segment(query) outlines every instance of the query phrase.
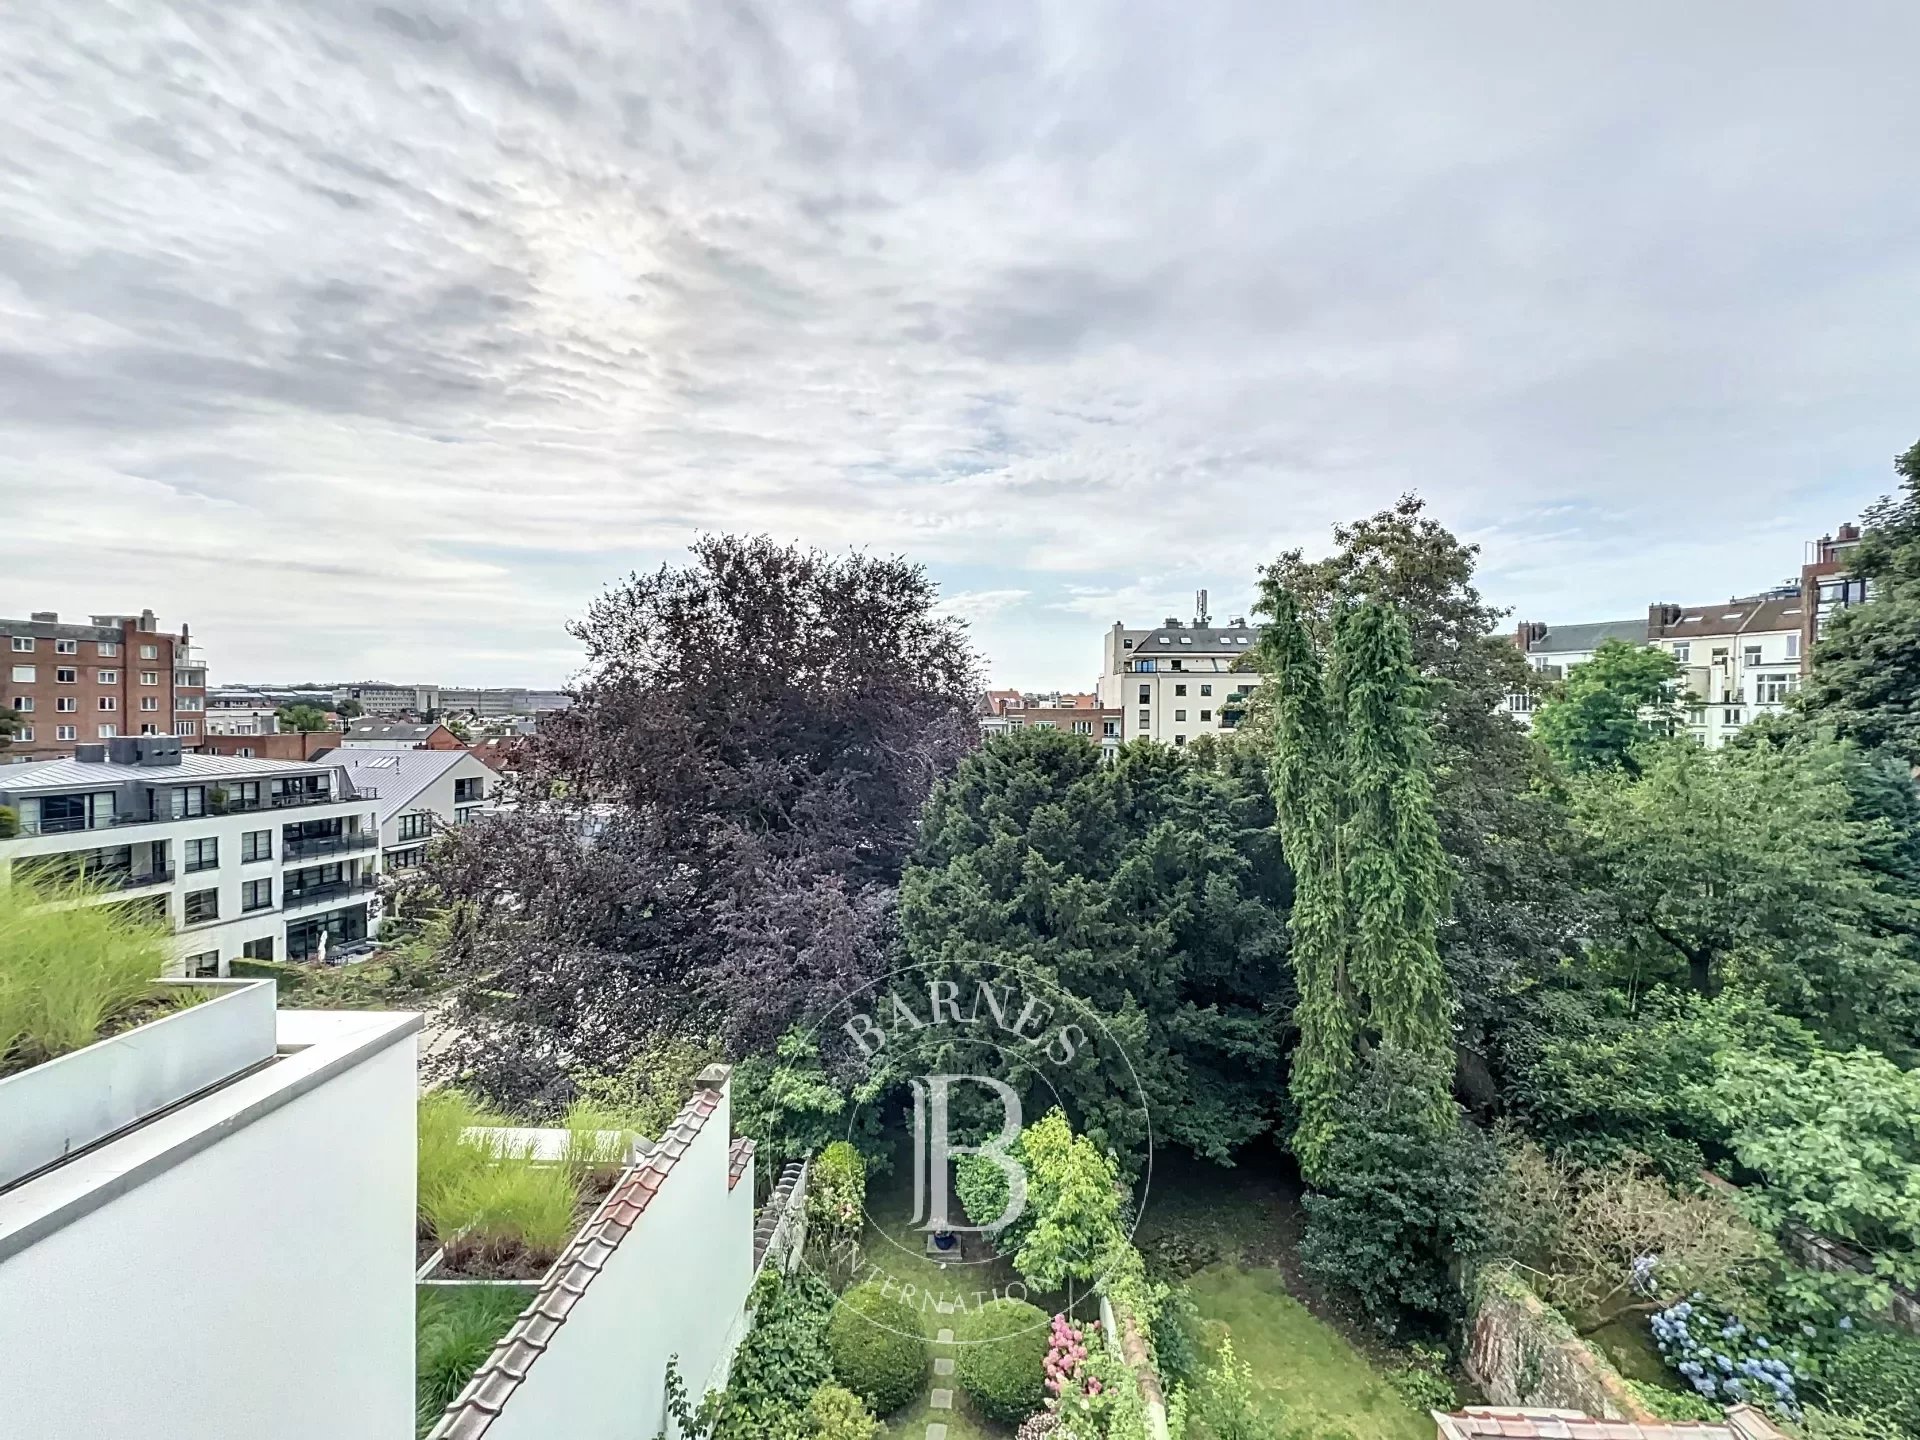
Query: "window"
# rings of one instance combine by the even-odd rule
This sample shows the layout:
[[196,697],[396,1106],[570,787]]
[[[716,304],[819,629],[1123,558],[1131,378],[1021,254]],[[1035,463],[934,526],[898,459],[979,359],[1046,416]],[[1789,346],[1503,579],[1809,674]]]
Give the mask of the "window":
[[176,733],[181,736],[195,736],[198,732],[198,725],[196,721],[177,721],[176,726]]
[[14,696],[11,701],[11,708],[22,713],[31,713],[35,707],[35,697],[29,696]]
[[1181,659],[1177,657],[1171,660],[1171,668],[1176,671],[1183,669],[1183,663]]
[[1176,696],[1182,697],[1186,696],[1188,692],[1188,688],[1186,684],[1176,684],[1174,687],[1174,692]]
[[1730,652],[1728,647],[1713,647],[1711,654],[1712,660],[1724,660],[1728,657]]
[[[482,812],[480,807],[467,807],[456,809],[455,824],[465,824]],[[1056,728],[1052,722],[1040,722],[1039,728],[1051,729]]]
[[37,679],[37,667],[30,665],[24,665],[16,664],[11,667],[11,679],[16,682],[25,683],[35,683]]
[[143,723],[140,728],[139,734],[144,735],[155,735],[159,733],[156,725],[152,723]]
[[399,820],[397,839],[404,840],[426,838],[430,832],[432,816],[424,811],[401,816]]
[[1157,670],[1157,661],[1150,659],[1137,661],[1134,668],[1140,673],[1151,673]]
[[1213,688],[1211,683],[1204,683],[1200,685],[1199,694],[1203,697],[1211,696],[1213,692]]
[[70,713],[77,711],[77,697],[69,696],[56,697],[56,712]]
[[1137,721],[1138,726],[1143,730],[1149,727],[1151,723],[1151,716],[1150,711],[1142,709],[1138,712]]
[[11,640],[11,649],[16,652],[32,653],[36,647],[36,641],[34,637],[28,636],[13,636]]
[[100,696],[97,700],[98,709],[103,712],[111,712],[117,710],[117,696]]
[[97,738],[104,739],[115,738],[118,734],[117,724],[101,724],[96,727]]
[[480,777],[457,779],[454,784],[454,798],[456,802],[477,802],[484,798],[484,779]]
[[1738,726],[1742,724],[1742,711],[1738,708],[1729,707],[1723,710],[1722,721],[1723,726]]
[[1102,731],[1103,737],[1117,738],[1119,731],[1118,721],[1107,719],[1102,722],[1103,727]]
[[270,829],[243,833],[241,840],[242,845],[241,856],[242,863],[272,860],[272,833]]
[[252,746],[242,746],[237,747],[236,754],[238,758],[251,758],[254,753]]
[[1757,667],[1762,664],[1762,647],[1758,645],[1749,645],[1744,647],[1743,654],[1743,664],[1748,667]]
[[204,697],[194,697],[180,696],[176,703],[176,708],[183,711],[202,711],[204,707]]
[[1072,732],[1076,734],[1087,735],[1092,735],[1092,720],[1074,720],[1071,726]]
[[146,696],[141,698],[139,707],[142,711],[149,712],[157,711],[159,707],[158,697]]
[[1185,709],[1176,709],[1173,714],[1173,718],[1176,723],[1184,723],[1187,717],[1187,713]]
[[152,644],[144,644],[139,647],[139,658],[143,660],[154,660],[159,658],[159,648]]
[[159,671],[141,671],[140,676],[140,684],[144,686],[157,686],[159,682]]
[[14,733],[14,739],[22,743],[31,742],[35,739],[35,732],[33,726],[19,726]]
[[1690,642],[1674,642],[1672,649],[1675,661],[1680,664],[1687,664],[1690,659]]
[[1172,740],[1176,746],[1184,746],[1187,737],[1182,733],[1176,733]]
[[78,642],[74,640],[55,640],[55,654],[72,655],[77,655]]
[[56,667],[55,676],[56,683],[67,684],[76,684],[78,679],[77,669],[70,667]]
[[273,902],[272,887],[273,881],[270,878],[243,882],[242,889],[241,906],[243,913],[272,908]]
[[1142,683],[1139,687],[1138,701],[1144,705],[1150,703],[1151,697],[1151,686]]
[[218,867],[218,837],[187,839],[183,844],[183,872],[191,873]]
[[385,858],[385,868],[389,871],[420,867],[424,862],[427,847],[420,846],[412,848],[387,852]]
[[119,644],[115,642],[97,642],[97,656],[110,657],[117,656],[119,652]]
[[269,936],[245,942],[242,948],[243,957],[248,959],[270,961],[274,958],[274,938]]
[[1203,709],[1199,711],[1199,720],[1202,722],[1210,722],[1212,718],[1212,711],[1208,709]]
[[1791,659],[1798,659],[1801,654],[1801,642],[1802,638],[1799,633],[1791,633],[1786,638],[1786,658]]
[[1783,704],[1788,695],[1799,688],[1800,676],[1792,673],[1774,673],[1759,675],[1756,680],[1756,702],[1762,704]]
[[189,978],[217,978],[219,974],[220,951],[214,950],[187,957],[183,963],[184,975]]
[[180,786],[171,790],[169,798],[169,813],[173,819],[197,817],[207,813],[206,790],[204,786]]
[[204,923],[219,919],[218,889],[208,889],[187,894],[184,903],[184,921],[188,924]]
[[77,731],[74,725],[56,725],[56,736],[58,740],[68,741],[77,740]]

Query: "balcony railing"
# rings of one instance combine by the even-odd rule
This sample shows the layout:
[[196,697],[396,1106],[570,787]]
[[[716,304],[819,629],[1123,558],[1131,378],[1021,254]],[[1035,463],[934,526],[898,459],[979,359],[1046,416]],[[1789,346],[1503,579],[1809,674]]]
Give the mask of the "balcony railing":
[[285,840],[282,848],[283,860],[352,852],[371,849],[378,844],[378,835],[368,832],[341,836]]
[[371,877],[357,880],[336,882],[307,888],[297,892],[287,891],[283,895],[280,909],[284,912],[291,912],[342,899],[369,895],[377,889],[377,881]]
[[264,796],[255,800],[243,800],[231,797],[217,801],[208,799],[202,811],[175,816],[171,811],[150,815],[122,814],[30,819],[22,817],[19,823],[19,835],[48,835],[182,822],[213,816],[249,813],[378,799],[378,790],[373,787],[357,787],[352,795],[332,791]]

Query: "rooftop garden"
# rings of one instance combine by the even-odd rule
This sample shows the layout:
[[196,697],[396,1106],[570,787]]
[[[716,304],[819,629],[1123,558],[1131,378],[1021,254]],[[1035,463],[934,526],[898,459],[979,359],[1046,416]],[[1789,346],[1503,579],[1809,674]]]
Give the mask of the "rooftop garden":
[[82,882],[31,884],[22,882],[0,887],[0,1077],[23,1071],[205,999],[204,990],[166,984],[160,977],[175,955],[168,925],[141,908],[100,902],[100,892]]

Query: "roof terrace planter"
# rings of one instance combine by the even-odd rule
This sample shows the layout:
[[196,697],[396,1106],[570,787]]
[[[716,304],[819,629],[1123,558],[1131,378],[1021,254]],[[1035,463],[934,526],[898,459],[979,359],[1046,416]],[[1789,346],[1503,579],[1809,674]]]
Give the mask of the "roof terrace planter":
[[273,1058],[276,1047],[275,984],[270,980],[183,979],[159,982],[158,991],[189,989],[210,992],[210,999],[176,1010],[0,1080],[0,1190],[72,1154]]

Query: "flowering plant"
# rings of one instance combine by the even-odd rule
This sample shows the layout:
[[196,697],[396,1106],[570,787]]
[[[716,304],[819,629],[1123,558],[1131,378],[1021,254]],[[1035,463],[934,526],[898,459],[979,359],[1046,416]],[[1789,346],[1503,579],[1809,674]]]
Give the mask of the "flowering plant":
[[1800,1348],[1783,1345],[1745,1324],[1737,1315],[1710,1305],[1702,1292],[1697,1291],[1654,1315],[1650,1323],[1656,1343],[1669,1365],[1685,1377],[1698,1394],[1716,1402],[1757,1404],[1796,1418],[1801,1412],[1797,1386],[1805,1377],[1805,1356]]

